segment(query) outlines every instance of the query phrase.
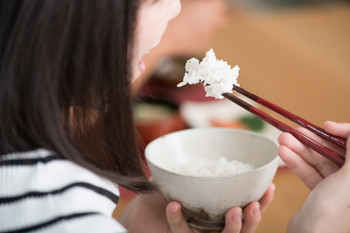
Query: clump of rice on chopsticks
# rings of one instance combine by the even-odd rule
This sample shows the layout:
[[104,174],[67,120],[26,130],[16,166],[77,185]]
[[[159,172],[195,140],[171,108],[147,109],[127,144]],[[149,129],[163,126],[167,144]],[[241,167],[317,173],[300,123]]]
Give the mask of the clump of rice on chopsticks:
[[180,87],[189,84],[193,84],[202,83],[206,92],[206,97],[214,97],[218,99],[223,99],[222,93],[232,93],[233,85],[240,86],[237,82],[237,78],[239,74],[239,68],[237,65],[231,68],[231,65],[228,65],[225,61],[217,59],[213,49],[210,49],[206,54],[206,55],[201,62],[197,58],[192,58],[188,60],[185,66],[186,71],[182,82],[181,82],[176,86]]

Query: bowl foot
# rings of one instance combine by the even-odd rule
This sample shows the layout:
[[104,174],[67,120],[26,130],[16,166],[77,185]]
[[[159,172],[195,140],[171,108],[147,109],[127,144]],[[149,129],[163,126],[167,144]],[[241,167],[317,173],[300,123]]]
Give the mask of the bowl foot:
[[225,219],[224,217],[220,219],[210,219],[208,215],[204,211],[196,212],[190,210],[182,206],[182,210],[185,217],[188,223],[188,225],[196,229],[204,231],[221,231],[224,229],[225,223]]

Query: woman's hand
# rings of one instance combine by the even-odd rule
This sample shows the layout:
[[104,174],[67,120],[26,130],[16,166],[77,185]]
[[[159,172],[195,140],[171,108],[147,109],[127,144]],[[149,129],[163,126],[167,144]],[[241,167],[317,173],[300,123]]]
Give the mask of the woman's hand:
[[[280,157],[286,164],[305,184],[311,191],[321,180],[339,170],[338,166],[303,144],[295,138],[290,133],[282,133],[279,138],[280,147],[278,149],[278,153]],[[328,132],[335,135],[346,138],[350,135],[350,124],[346,123],[337,123],[329,121],[324,123],[324,129]],[[306,129],[298,129],[304,134],[330,148],[337,151],[342,151],[338,147],[333,145],[329,142],[319,137]]]
[[[168,202],[160,192],[156,192],[151,194],[138,196],[128,207],[119,220],[130,232],[136,233],[141,232],[164,233],[198,233],[199,231],[189,227],[181,211],[181,205],[177,202]],[[226,215],[226,224],[223,233],[239,233],[237,232],[247,233],[254,232],[260,222],[261,216],[273,199],[275,186],[272,183],[266,192],[259,202],[252,202],[244,209],[244,221],[241,220],[242,209],[238,207],[234,207],[229,210]]]
[[[350,150],[346,150],[346,161],[344,166],[340,168],[331,162],[302,144],[291,135],[284,133],[279,137],[280,146],[278,150],[280,156],[286,164],[312,191],[301,210],[293,216],[288,225],[288,232],[296,232],[300,233],[307,232],[350,232]],[[350,148],[350,124],[330,122],[323,124],[326,131],[335,135],[348,138],[347,144],[347,148]],[[302,130],[304,134],[308,135],[317,141],[335,150],[336,147],[306,130]]]
[[[261,214],[265,211],[272,200],[273,199],[275,186],[272,183],[269,188],[259,202],[252,202],[245,208],[244,213],[244,221],[241,220],[242,210],[240,207],[234,207],[229,210],[226,214],[225,219],[225,227],[222,233],[247,233],[254,232],[258,225],[261,219]],[[199,231],[190,228],[187,224],[185,219],[181,212],[181,207],[179,203],[175,202],[170,202],[167,207],[166,212],[169,225],[172,233],[194,233]]]

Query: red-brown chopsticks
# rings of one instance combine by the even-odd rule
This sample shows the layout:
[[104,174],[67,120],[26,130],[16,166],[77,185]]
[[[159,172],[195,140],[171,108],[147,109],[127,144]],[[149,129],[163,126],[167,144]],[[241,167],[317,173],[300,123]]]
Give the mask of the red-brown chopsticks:
[[[232,94],[224,93],[223,96],[233,102],[237,104],[253,114],[267,122],[273,126],[284,132],[289,132],[300,141],[317,152],[335,163],[340,166],[343,165],[345,160],[343,156],[336,152],[324,146],[312,139],[308,137],[284,123],[270,116],[264,112],[239,98]],[[326,132],[321,128],[311,123],[296,115],[291,113],[276,105],[253,94],[239,87],[234,85],[233,89],[247,97],[264,106],[276,112],[290,120],[306,128],[329,141],[334,143],[344,149],[346,149],[346,139],[336,136],[330,134]]]

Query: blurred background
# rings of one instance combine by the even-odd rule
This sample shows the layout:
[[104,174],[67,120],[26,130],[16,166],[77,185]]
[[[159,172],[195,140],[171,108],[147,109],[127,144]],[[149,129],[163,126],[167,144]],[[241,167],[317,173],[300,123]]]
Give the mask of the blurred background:
[[[134,83],[135,105],[135,118],[140,135],[140,151],[153,139],[167,133],[187,128],[212,126],[242,128],[255,131],[277,141],[279,132],[235,105],[225,100],[217,100],[206,98],[202,85],[180,87],[175,87],[183,78],[185,61],[193,56],[201,60],[209,49],[213,48],[218,58],[240,67],[238,81],[243,88],[280,106],[320,126],[327,120],[350,122],[350,2],[337,0],[208,0],[182,0],[182,11],[179,17],[171,22],[159,46],[144,58],[147,69],[141,78]],[[292,215],[302,206],[310,191],[281,163],[274,181],[276,185],[276,196],[268,211],[264,214],[257,232],[272,233],[286,232],[287,223]],[[135,195],[122,189],[120,202],[114,216],[118,217],[124,208]],[[295,127],[281,117],[263,108],[262,109]]]

